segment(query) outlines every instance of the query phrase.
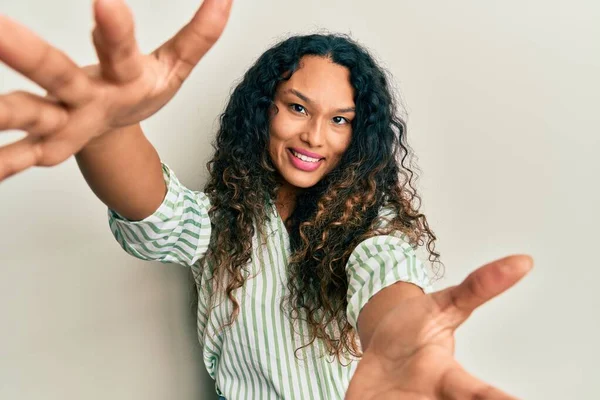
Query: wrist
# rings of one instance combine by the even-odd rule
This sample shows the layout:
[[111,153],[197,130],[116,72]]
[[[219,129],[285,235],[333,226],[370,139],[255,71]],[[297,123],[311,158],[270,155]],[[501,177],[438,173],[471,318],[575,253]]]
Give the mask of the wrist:
[[132,125],[116,129],[111,129],[90,140],[79,152],[96,151],[101,150],[106,148],[113,149],[117,146],[119,146],[127,142],[130,137],[144,134],[139,124]]

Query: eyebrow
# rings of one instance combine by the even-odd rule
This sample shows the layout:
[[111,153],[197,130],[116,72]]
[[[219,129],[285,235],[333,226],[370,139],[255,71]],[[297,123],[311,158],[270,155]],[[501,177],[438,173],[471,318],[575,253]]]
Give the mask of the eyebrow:
[[[302,93],[295,89],[289,89],[284,93],[291,93],[295,95],[301,99],[302,100],[309,104],[313,104],[314,106],[314,101],[312,100]],[[345,107],[347,108],[341,108],[334,111],[337,113],[344,113],[355,112],[355,107]]]

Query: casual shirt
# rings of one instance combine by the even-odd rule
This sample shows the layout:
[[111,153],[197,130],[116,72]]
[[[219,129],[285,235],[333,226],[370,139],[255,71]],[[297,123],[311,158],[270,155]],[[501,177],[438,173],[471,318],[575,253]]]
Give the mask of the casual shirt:
[[[257,228],[253,240],[252,258],[243,274],[247,281],[234,293],[240,307],[238,317],[231,326],[219,329],[228,323],[233,309],[231,301],[221,294],[212,308],[209,304],[209,294],[212,290],[212,268],[204,259],[211,237],[211,224],[208,213],[210,202],[206,194],[188,189],[181,184],[168,166],[162,163],[163,173],[168,190],[163,202],[153,214],[140,221],[129,221],[112,210],[108,210],[110,228],[117,241],[126,252],[140,259],[179,264],[192,268],[198,291],[197,334],[203,349],[203,359],[208,372],[216,382],[216,393],[228,399],[343,399],[359,360],[348,355],[347,361],[341,363],[334,357],[326,356],[324,343],[318,340],[296,352],[297,349],[308,342],[309,324],[303,320],[290,320],[288,310],[281,311],[281,298],[287,294],[287,270],[290,248],[288,233],[275,207],[271,201],[269,220],[265,222],[266,239],[259,240]],[[401,234],[373,236],[359,244],[350,256],[345,268],[349,284],[347,296],[347,320],[356,329],[359,312],[372,296],[384,288],[398,281],[410,282],[423,288],[426,293],[432,292],[432,288],[423,264]],[[382,209],[381,216],[388,212]]]

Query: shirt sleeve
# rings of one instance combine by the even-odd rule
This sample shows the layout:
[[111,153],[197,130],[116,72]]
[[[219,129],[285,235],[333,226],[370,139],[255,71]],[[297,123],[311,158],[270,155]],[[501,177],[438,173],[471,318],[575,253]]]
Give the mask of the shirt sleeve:
[[347,319],[353,328],[357,330],[357,321],[361,310],[373,296],[383,289],[399,281],[412,283],[422,288],[426,294],[432,292],[433,288],[424,265],[417,257],[416,253],[412,246],[404,239],[404,235],[396,232],[390,235],[380,235],[369,238],[359,244],[352,253],[346,265],[346,270],[348,281],[347,304]]
[[210,241],[211,231],[211,225],[208,213],[210,202],[207,196],[202,192],[193,191],[183,186],[167,165],[163,163],[162,167],[164,180],[167,186],[167,194],[158,209],[151,215],[140,221],[132,221],[128,220],[110,208],[108,210],[109,226],[116,240],[127,253],[143,260],[159,261],[165,263],[175,263],[190,267],[206,253]]

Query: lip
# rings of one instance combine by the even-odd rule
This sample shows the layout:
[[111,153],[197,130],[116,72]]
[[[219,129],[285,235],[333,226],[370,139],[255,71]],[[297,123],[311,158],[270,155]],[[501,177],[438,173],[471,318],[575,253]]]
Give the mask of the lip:
[[317,162],[307,162],[300,159],[293,155],[291,149],[287,149],[288,154],[290,162],[295,168],[305,172],[312,172],[318,169],[323,162],[323,158]]
[[325,158],[321,155],[316,153],[309,152],[309,151],[297,148],[289,148],[292,150],[300,154],[313,158],[320,159]]

